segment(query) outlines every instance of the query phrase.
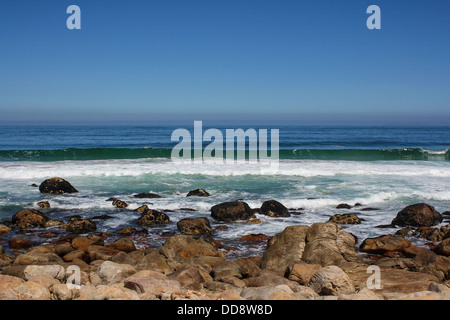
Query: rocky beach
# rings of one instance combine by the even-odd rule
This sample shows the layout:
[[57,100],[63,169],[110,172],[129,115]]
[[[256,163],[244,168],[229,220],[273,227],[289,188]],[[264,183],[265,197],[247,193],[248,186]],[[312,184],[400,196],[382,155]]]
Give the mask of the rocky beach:
[[[326,220],[308,225],[300,224],[289,225],[281,232],[271,236],[261,233],[246,234],[224,241],[220,234],[230,228],[238,228],[248,224],[259,225],[283,217],[302,214],[301,208],[288,208],[276,200],[264,201],[259,208],[249,207],[244,198],[211,206],[209,217],[193,209],[181,208],[192,215],[176,221],[176,229],[165,233],[155,227],[175,223],[171,219],[172,210],[154,210],[150,202],[161,196],[153,193],[136,193],[134,199],[149,199],[149,204],[131,210],[132,204],[116,197],[104,199],[117,209],[139,215],[131,224],[111,233],[97,230],[97,222],[113,218],[107,215],[87,218],[82,215],[71,215],[59,220],[51,220],[52,198],[80,191],[63,178],[52,178],[35,185],[47,200],[36,202],[32,206],[11,213],[11,217],[0,222],[0,300],[417,300],[450,300],[450,235],[449,212],[438,213],[434,207],[425,203],[415,203],[399,209],[395,218],[376,227],[385,233],[379,236],[360,239],[346,230],[346,226],[363,226],[365,222],[353,209],[377,210],[360,204],[341,204],[336,207],[343,213],[332,215]],[[209,190],[195,189],[185,195],[200,200],[210,196]],[[152,243],[150,235],[156,232],[164,240],[160,243]],[[379,283],[371,281],[378,271]],[[73,282],[74,275],[78,276],[79,283]]]

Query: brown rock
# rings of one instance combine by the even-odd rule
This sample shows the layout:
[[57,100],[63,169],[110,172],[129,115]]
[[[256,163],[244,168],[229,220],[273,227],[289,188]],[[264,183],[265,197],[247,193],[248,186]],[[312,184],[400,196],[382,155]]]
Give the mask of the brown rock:
[[208,197],[211,195],[203,189],[197,189],[195,190],[189,191],[189,194],[188,192],[187,197],[195,196],[204,197]]
[[9,240],[9,244],[10,248],[15,249],[19,249],[28,248],[32,246],[32,242],[27,239],[21,238],[12,238]]
[[43,193],[57,194],[70,193],[74,193],[78,192],[69,182],[61,178],[50,178],[52,179],[48,179],[41,183],[39,187],[40,192]]
[[290,217],[290,215],[289,211],[284,205],[279,202],[275,200],[269,200],[264,202],[259,210],[260,213],[271,217]]
[[245,235],[240,238],[239,241],[252,242],[263,242],[267,241],[270,237],[266,235],[262,234],[248,234],[250,235]]
[[95,235],[89,235],[87,236],[81,236],[77,237],[72,240],[71,245],[75,250],[80,250],[84,251],[85,249],[91,245],[102,245],[104,244],[104,240],[100,237]]
[[24,229],[29,229],[39,227],[44,227],[49,218],[42,213],[37,210],[24,209],[19,211],[13,215],[12,220],[13,225],[19,228]]
[[177,235],[171,237],[167,239],[160,251],[165,257],[169,259],[173,259],[177,261],[183,261],[190,258],[202,256],[218,257],[222,258],[226,256],[224,253],[216,248],[210,243],[201,238],[185,235]]
[[38,202],[37,205],[40,208],[44,209],[49,208],[51,207],[49,202],[47,201],[40,201],[42,202]]
[[181,285],[178,281],[147,278],[132,278],[124,281],[124,287],[135,291],[139,294],[147,293],[151,293],[156,296],[160,296],[164,293],[177,291],[181,289]]
[[119,251],[130,252],[135,251],[136,249],[136,247],[132,239],[128,238],[121,238],[110,244],[107,246]]
[[381,236],[373,238],[368,238],[363,241],[360,246],[360,251],[370,253],[383,254],[389,251],[400,251],[412,246],[411,242],[404,238],[399,236],[385,235],[386,236]]
[[199,218],[192,219],[188,218],[180,220],[177,224],[177,226],[178,230],[184,233],[196,235],[203,234],[211,234],[215,231],[211,228],[210,222],[207,218],[203,217],[199,217]]
[[137,223],[142,226],[148,226],[160,224],[167,224],[171,221],[168,215],[162,212],[155,210],[150,209],[143,212],[140,218],[137,219]]
[[87,219],[82,219],[81,217],[77,216],[76,217],[72,217],[68,223],[63,226],[64,229],[71,233],[80,234],[82,234],[96,231],[97,227],[95,223],[95,222],[92,221]]
[[328,222],[331,222],[339,224],[359,224],[361,223],[361,219],[357,216],[354,214],[338,214],[331,216]]
[[450,256],[450,238],[446,238],[439,243],[434,250],[434,252],[440,255],[449,256]]
[[203,283],[207,282],[212,280],[211,276],[205,271],[195,267],[186,267],[172,273],[167,276],[170,280],[178,281],[182,287],[186,289],[197,290],[201,290],[203,287]]
[[115,249],[102,246],[94,245],[90,245],[86,250],[87,256],[89,257],[90,261],[101,260],[109,260],[115,255],[120,252],[121,251],[119,251]]
[[296,263],[289,267],[288,272],[288,279],[294,281],[298,282],[301,285],[307,285],[310,279],[318,270],[322,268],[322,266],[318,264],[317,264]]

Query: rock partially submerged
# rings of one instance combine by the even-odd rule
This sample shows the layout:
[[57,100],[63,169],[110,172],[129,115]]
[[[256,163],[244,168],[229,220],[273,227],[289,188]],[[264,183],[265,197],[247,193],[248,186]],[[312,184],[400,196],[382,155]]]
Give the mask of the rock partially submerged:
[[214,232],[212,228],[211,227],[210,222],[207,218],[203,217],[198,217],[200,218],[187,218],[180,220],[177,224],[177,226],[178,230],[184,233],[196,235],[205,234],[213,234]]
[[211,215],[215,220],[230,222],[240,220],[246,220],[250,219],[253,215],[253,211],[247,203],[239,201],[232,202],[227,202],[216,205],[211,208]]
[[407,226],[420,227],[428,227],[440,224],[443,220],[443,216],[438,212],[436,211],[434,207],[429,205],[425,203],[418,203],[406,207],[398,213],[396,217],[392,220],[391,224],[393,225],[405,227]]
[[289,211],[284,205],[279,202],[275,200],[269,200],[264,202],[259,210],[260,213],[271,217],[290,217],[290,215]]
[[77,193],[78,191],[67,181],[61,178],[56,177],[56,178],[47,179],[40,184],[39,189],[41,193],[57,194],[72,193]]
[[208,197],[211,195],[208,192],[203,189],[196,189],[188,192],[187,197],[197,196],[198,197]]
[[38,210],[28,209],[22,209],[12,216],[12,224],[16,227],[22,229],[30,229],[40,227],[44,227],[50,219],[45,215]]
[[141,217],[137,219],[137,223],[142,226],[149,226],[163,224],[167,224],[171,221],[168,215],[162,212],[155,210],[149,209],[142,212]]

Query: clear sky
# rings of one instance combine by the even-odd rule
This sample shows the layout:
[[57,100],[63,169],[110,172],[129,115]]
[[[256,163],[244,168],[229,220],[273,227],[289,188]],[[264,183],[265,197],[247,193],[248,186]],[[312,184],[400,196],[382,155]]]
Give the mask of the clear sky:
[[[0,8],[0,122],[117,121],[139,122],[178,119],[230,119],[326,123],[335,122],[362,124],[373,122],[393,124],[450,124],[450,0],[341,0],[131,0],[127,1],[71,0],[41,0],[37,1],[1,0]],[[381,30],[368,30],[366,8],[373,3],[381,8]],[[66,9],[73,3],[81,8],[81,30],[68,30]]]

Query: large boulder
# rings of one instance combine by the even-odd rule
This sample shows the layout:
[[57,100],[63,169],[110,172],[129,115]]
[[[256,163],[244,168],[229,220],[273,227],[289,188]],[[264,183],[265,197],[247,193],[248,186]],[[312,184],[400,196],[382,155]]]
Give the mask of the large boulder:
[[211,215],[215,220],[230,222],[238,220],[247,220],[253,216],[253,211],[246,202],[236,201],[234,202],[227,202],[216,205],[211,208]]
[[38,210],[23,209],[14,214],[12,218],[12,224],[16,227],[23,229],[29,229],[39,227],[44,227],[49,220],[49,218]]
[[306,244],[302,259],[304,262],[312,264],[318,264],[325,266],[335,265],[341,267],[343,267],[349,263],[357,263],[362,262],[362,258],[356,251],[355,247],[357,240],[353,235],[345,231],[338,224],[326,222],[328,223],[317,223],[310,226],[306,236]]
[[425,203],[418,203],[406,207],[398,213],[391,223],[393,225],[406,227],[405,226],[421,227],[423,226],[428,227],[440,224],[443,220],[443,216],[438,212],[436,211],[434,207],[429,205]]
[[268,200],[263,203],[259,211],[262,214],[272,217],[289,217],[290,215],[289,211],[284,205],[279,202],[275,200]]
[[178,222],[177,224],[178,230],[184,233],[196,235],[205,234],[211,234],[213,233],[213,229],[211,227],[210,222],[207,218],[203,217],[198,217],[200,218],[193,218],[195,219],[187,218],[183,219]]
[[261,266],[262,269],[270,269],[280,274],[285,275],[288,267],[292,264],[301,261],[311,264],[318,264],[322,266],[336,265],[342,267],[354,262],[358,263],[362,261],[362,257],[355,251],[356,238],[352,235],[343,230],[340,226],[334,223],[316,223],[309,227],[300,225],[287,227],[282,233],[276,236],[274,241],[264,254],[262,259]]
[[163,224],[167,224],[171,221],[168,215],[162,212],[155,210],[149,209],[144,211],[141,215],[141,217],[137,219],[137,223],[142,226],[149,226]]
[[44,181],[40,184],[39,189],[41,193],[58,194],[70,193],[74,193],[78,192],[69,182],[61,178],[52,178]]
[[303,254],[306,244],[306,234],[309,227],[302,225],[297,225],[295,226],[287,226],[284,230],[277,238],[273,245],[272,245],[265,251],[261,263],[261,269],[271,269],[283,275],[290,264],[302,259]]

